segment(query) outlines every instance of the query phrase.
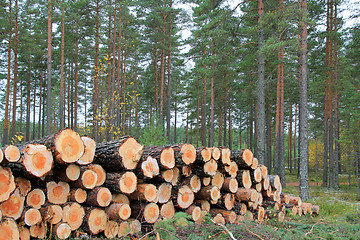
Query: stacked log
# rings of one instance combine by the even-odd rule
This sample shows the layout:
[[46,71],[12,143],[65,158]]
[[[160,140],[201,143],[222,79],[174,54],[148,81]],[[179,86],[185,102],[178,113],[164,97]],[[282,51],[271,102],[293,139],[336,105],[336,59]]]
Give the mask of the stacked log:
[[15,239],[46,238],[53,235],[62,240],[72,236],[77,237],[76,232],[81,226],[82,234],[94,235],[102,234],[107,238],[121,237],[131,234],[137,234],[144,226],[151,225],[161,219],[171,219],[177,210],[189,214],[195,223],[200,223],[205,213],[210,214],[217,223],[234,223],[248,219],[254,219],[260,222],[274,215],[268,213],[271,208],[275,210],[279,219],[283,221],[287,208],[294,214],[319,214],[319,207],[308,203],[303,203],[300,198],[283,193],[280,178],[276,175],[269,175],[266,166],[260,165],[249,149],[231,150],[225,147],[197,148],[190,144],[145,147],[129,135],[110,142],[96,144],[94,140],[87,136],[82,136],[70,129],[64,129],[54,135],[18,146],[10,145],[0,150],[0,238],[5,239]]

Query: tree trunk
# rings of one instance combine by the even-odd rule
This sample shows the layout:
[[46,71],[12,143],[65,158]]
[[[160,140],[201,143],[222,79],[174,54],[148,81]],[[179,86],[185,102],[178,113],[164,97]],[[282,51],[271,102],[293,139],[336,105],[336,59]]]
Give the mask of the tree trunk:
[[99,126],[98,128],[99,120],[99,69],[99,38],[100,16],[100,12],[99,1],[97,1],[96,4],[96,29],[95,50],[95,73],[94,80],[93,101],[93,136],[95,141],[98,141],[99,131]]
[[[228,88],[226,87],[225,86],[224,101],[224,110],[223,114],[224,112],[223,129],[223,146],[227,146],[227,108],[228,110],[227,101]],[[220,143],[219,145],[221,145]]]
[[47,104],[47,110],[46,114],[47,118],[46,130],[46,134],[49,135],[51,134],[51,109],[52,105],[51,102],[52,96],[51,92],[52,64],[51,60],[52,54],[52,23],[51,18],[52,4],[52,0],[48,0],[48,7],[47,28],[48,33],[47,40]]
[[111,139],[111,111],[111,106],[110,102],[112,101],[111,96],[112,98],[111,79],[111,57],[115,57],[116,56],[111,56],[111,42],[112,18],[112,14],[111,10],[112,4],[112,0],[109,0],[109,6],[110,6],[108,14],[109,14],[108,23],[108,41],[107,52],[108,50],[107,63],[108,68],[107,71],[107,99],[105,107],[106,107],[106,118],[105,125],[106,123],[105,130],[106,128],[105,139],[108,141],[112,140]]
[[257,148],[257,153],[256,151],[258,157],[259,163],[264,164],[265,154],[265,96],[265,57],[262,51],[262,47],[264,40],[264,29],[261,25],[261,22],[264,15],[264,5],[263,0],[258,0],[258,23],[259,27],[258,32],[258,82],[257,90],[258,100],[258,114],[257,118],[259,129],[258,127]]
[[3,133],[2,144],[5,145],[8,143],[9,137],[8,133],[9,127],[9,99],[10,93],[11,65],[11,52],[12,32],[12,14],[11,16],[12,10],[12,2],[13,1],[9,0],[9,29],[10,27],[9,33],[8,52],[8,57],[7,76],[6,95],[5,111],[4,124]]
[[[16,133],[16,110],[17,92],[17,88],[18,68],[18,44],[19,40],[18,35],[18,15],[19,11],[18,6],[18,2],[19,1],[15,0],[15,35],[14,54],[14,70],[13,89],[13,96],[12,121],[11,132],[11,136],[14,137]],[[35,95],[34,98],[35,100]]]
[[65,22],[64,3],[65,5],[64,0],[62,0],[62,4],[61,9],[62,13],[61,20],[61,57],[60,76],[60,91],[59,102],[60,116],[59,114],[60,122],[60,128],[63,129],[65,125],[64,122],[65,121],[64,114],[64,51],[65,45],[64,47],[65,41],[65,34],[64,36],[65,28]]
[[[210,123],[210,137],[209,146],[214,146],[214,121],[215,103],[215,63],[213,59],[212,67],[212,71],[211,86],[211,104]],[[214,59],[215,55],[215,42],[213,38],[212,40],[212,56]]]
[[[159,105],[158,107],[159,102],[158,97],[158,61],[157,44],[157,27],[155,27],[155,32],[154,36],[155,40],[154,55],[154,60],[155,82],[155,97],[156,117],[158,117]],[[156,119],[157,122],[160,119]]]
[[268,168],[269,174],[271,173],[272,169],[272,128],[271,123],[272,119],[270,109],[270,104],[267,104],[266,124],[266,165]]
[[299,143],[300,181],[300,186],[299,184],[300,191],[300,195],[301,199],[305,200],[309,198],[308,172],[309,155],[308,150],[308,125],[307,121],[308,115],[307,105],[308,107],[307,98],[307,25],[306,21],[307,17],[307,0],[301,0],[302,19],[304,19],[301,23],[300,46],[300,98],[299,109],[300,113],[299,120],[299,124],[301,127],[299,130]]
[[32,76],[31,72],[32,68],[31,58],[31,54],[29,54],[29,64],[28,68],[29,74],[29,78],[27,84],[27,98],[26,115],[26,126],[25,137],[25,141],[29,141],[30,139],[30,112],[31,94],[31,87],[30,85]]
[[[202,146],[206,146],[206,80],[206,74],[204,74],[203,81],[203,93],[202,110],[202,122],[201,120],[202,126],[201,125],[202,132]],[[204,72],[206,72],[206,64],[204,64]],[[206,55],[206,50],[204,50],[204,58]]]
[[[169,27],[168,54],[167,72],[168,74],[168,86],[167,97],[168,95],[167,104],[167,134],[169,144],[171,141],[171,131],[170,127],[171,117],[171,98],[172,100],[171,91],[171,83],[172,79],[171,68],[171,53],[172,47],[171,43],[172,33],[172,17],[170,13],[169,14],[169,22],[170,20]],[[170,11],[172,8],[172,1],[170,1]]]
[[[162,15],[162,21],[163,19],[162,25],[163,23],[162,30],[162,39],[161,58],[161,70],[160,89],[160,120],[160,125],[163,126],[163,122],[164,102],[164,98],[165,78],[165,50],[166,46],[165,43],[166,23],[166,18],[167,16],[165,12],[163,12]],[[166,5],[166,0],[164,1],[164,5]]]

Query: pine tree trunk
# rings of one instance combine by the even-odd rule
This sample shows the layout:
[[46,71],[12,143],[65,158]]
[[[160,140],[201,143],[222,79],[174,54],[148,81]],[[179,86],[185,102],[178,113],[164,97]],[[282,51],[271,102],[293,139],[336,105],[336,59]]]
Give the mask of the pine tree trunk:
[[[108,57],[107,64],[108,67],[107,72],[107,101],[105,105],[106,109],[106,124],[105,128],[106,130],[105,137],[107,141],[111,140],[110,134],[111,136],[111,106],[110,102],[112,101],[111,96],[112,96],[111,81],[111,57],[116,57],[111,55],[111,40],[112,20],[111,21],[112,17],[111,7],[110,8],[108,14],[109,14],[108,23],[108,44],[107,48],[108,54],[107,59]],[[112,5],[112,0],[109,0],[109,6],[113,6]]]
[[[169,144],[171,141],[171,131],[170,127],[171,115],[171,98],[172,100],[171,91],[171,83],[172,79],[171,68],[171,53],[172,47],[171,43],[172,33],[172,17],[170,13],[169,15],[169,22],[170,20],[169,27],[168,54],[167,72],[168,74],[168,85],[167,98],[168,96],[167,103],[167,134]],[[170,1],[170,11],[172,8],[172,1]]]
[[309,155],[308,150],[308,125],[307,120],[308,116],[307,105],[308,107],[307,100],[307,25],[306,21],[307,17],[307,0],[301,0],[302,19],[304,19],[301,23],[300,46],[300,97],[299,112],[300,110],[299,122],[301,127],[299,130],[299,145],[300,179],[300,186],[299,184],[300,191],[300,195],[301,199],[305,200],[309,198],[308,172]]
[[77,125],[78,101],[78,71],[79,73],[78,67],[79,49],[79,27],[77,22],[76,31],[76,35],[75,46],[76,44],[75,53],[75,83],[74,88],[75,86],[74,96],[74,111],[73,109],[74,117],[74,124],[73,128],[76,132],[77,131],[78,123]]
[[31,54],[29,54],[29,66],[28,64],[29,78],[27,84],[27,98],[26,115],[26,124],[25,137],[25,141],[29,141],[30,139],[30,112],[31,94],[31,88],[30,84],[32,79],[31,80],[32,76],[31,71],[32,71]]
[[8,51],[8,57],[7,76],[6,95],[5,111],[4,122],[3,133],[2,144],[5,145],[8,143],[9,137],[8,133],[9,125],[9,104],[10,88],[11,60],[11,52],[12,32],[12,2],[13,1],[9,0],[9,26],[10,30],[9,32]]
[[259,129],[258,127],[257,147],[257,151],[256,151],[258,158],[260,164],[264,164],[265,154],[265,96],[265,57],[262,51],[262,47],[264,40],[264,29],[261,25],[261,22],[264,15],[264,5],[263,0],[258,0],[258,24],[259,26],[258,33],[258,79],[257,93],[258,101],[257,108],[258,113],[257,118]]
[[[215,98],[215,64],[213,61],[212,65],[212,69],[211,88],[211,104],[210,123],[210,136],[209,146],[214,146],[214,124]],[[213,39],[212,40],[212,56],[214,59],[215,55],[215,43]]]
[[[163,12],[162,15],[162,21],[163,19],[162,25],[163,23],[162,30],[162,39],[161,58],[161,67],[160,86],[160,114],[159,118],[160,122],[160,125],[163,126],[163,121],[164,115],[163,117],[164,109],[164,105],[165,101],[164,98],[165,78],[165,50],[166,46],[165,43],[166,23],[166,17],[167,17],[165,12]],[[166,0],[164,1],[164,5],[166,5]]]
[[47,40],[47,104],[47,110],[46,115],[47,119],[46,128],[46,134],[49,135],[51,134],[51,109],[52,105],[51,102],[52,94],[51,96],[51,92],[52,64],[52,54],[52,22],[51,17],[52,5],[52,1],[48,0],[48,7],[47,28],[48,33]]
[[65,125],[64,122],[65,118],[64,117],[64,73],[64,49],[65,37],[64,33],[65,29],[65,21],[64,4],[64,0],[62,0],[62,5],[61,9],[62,13],[61,20],[61,57],[60,76],[60,89],[59,102],[60,116],[59,114],[60,122],[60,128],[63,129]]
[[[155,27],[155,32],[154,36],[155,40],[154,55],[154,60],[155,82],[155,98],[156,116],[158,115],[159,108],[158,103],[159,105],[158,94],[158,61],[157,44],[157,27]],[[158,121],[158,119],[155,120]]]
[[96,27],[95,48],[95,74],[94,79],[93,100],[93,137],[95,141],[98,141],[99,129],[98,125],[99,123],[99,71],[99,41],[100,13],[99,0],[96,3]]
[[14,70],[13,89],[13,99],[12,118],[11,135],[12,137],[15,136],[16,132],[16,110],[17,92],[17,88],[18,68],[18,44],[19,40],[18,35],[18,15],[19,11],[18,6],[18,0],[15,0],[15,35],[14,54]]

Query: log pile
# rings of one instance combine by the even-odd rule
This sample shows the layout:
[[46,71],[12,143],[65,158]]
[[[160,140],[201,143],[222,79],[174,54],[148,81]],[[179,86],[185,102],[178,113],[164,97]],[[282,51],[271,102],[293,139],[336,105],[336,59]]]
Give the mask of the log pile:
[[[121,237],[140,232],[143,227],[150,226],[160,219],[171,219],[177,211],[183,211],[190,215],[194,222],[201,223],[205,213],[210,214],[216,223],[237,223],[247,219],[253,219],[259,221],[276,216],[280,221],[284,219],[286,212],[294,214],[319,214],[319,207],[308,203],[303,203],[300,198],[283,193],[280,178],[276,175],[268,175],[266,166],[260,165],[249,149],[231,150],[225,147],[197,148],[190,144],[146,147],[130,136],[126,136],[114,141],[96,144],[90,137],[82,136],[70,129],[64,129],[54,135],[18,146],[9,145],[0,150],[0,239],[24,239],[37,238],[41,239],[53,236],[62,239],[81,234],[91,236],[102,234],[107,238]],[[276,213],[270,215],[270,209]]]

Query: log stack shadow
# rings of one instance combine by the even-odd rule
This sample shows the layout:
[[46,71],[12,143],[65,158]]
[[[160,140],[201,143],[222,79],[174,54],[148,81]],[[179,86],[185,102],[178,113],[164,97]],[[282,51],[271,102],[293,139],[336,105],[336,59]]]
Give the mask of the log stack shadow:
[[79,235],[78,231],[89,236],[100,234],[108,238],[120,237],[137,233],[162,219],[171,219],[178,210],[187,213],[195,223],[200,223],[208,212],[216,223],[238,223],[248,219],[261,222],[275,216],[282,222],[287,212],[300,215],[307,214],[319,214],[319,207],[308,203],[303,203],[300,198],[283,193],[279,175],[268,175],[267,166],[260,165],[249,149],[231,150],[225,147],[197,148],[188,143],[173,145],[146,147],[130,136],[125,136],[111,142],[97,143],[88,136],[82,136],[70,129],[63,129],[54,135],[21,145],[9,145],[0,150],[0,239],[16,239],[45,238],[51,236],[63,239]]

